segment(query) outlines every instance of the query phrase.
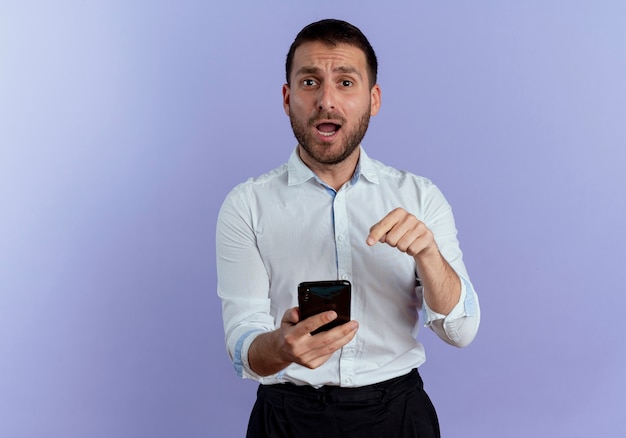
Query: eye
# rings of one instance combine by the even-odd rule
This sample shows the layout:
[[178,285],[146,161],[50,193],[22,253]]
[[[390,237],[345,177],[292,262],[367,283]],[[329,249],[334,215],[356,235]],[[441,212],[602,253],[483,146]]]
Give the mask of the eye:
[[304,79],[302,82],[302,84],[306,87],[310,87],[315,85],[317,83],[312,79]]
[[348,80],[344,80],[340,82],[343,87],[350,87],[354,85],[354,83],[352,81]]

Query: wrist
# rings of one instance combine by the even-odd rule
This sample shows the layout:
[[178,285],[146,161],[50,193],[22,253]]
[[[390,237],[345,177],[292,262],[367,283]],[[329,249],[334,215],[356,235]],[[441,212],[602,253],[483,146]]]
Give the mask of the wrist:
[[275,330],[258,336],[250,346],[248,353],[248,360],[250,368],[256,373],[261,376],[266,376],[274,374],[280,371],[292,363],[285,359],[279,341],[279,330]]

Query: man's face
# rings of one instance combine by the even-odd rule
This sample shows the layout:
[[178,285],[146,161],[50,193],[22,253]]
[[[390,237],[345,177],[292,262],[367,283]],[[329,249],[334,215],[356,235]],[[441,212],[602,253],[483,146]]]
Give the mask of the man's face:
[[377,114],[380,104],[380,90],[377,84],[370,89],[365,54],[358,48],[345,44],[330,46],[320,42],[311,42],[303,44],[296,49],[290,74],[291,85],[283,85],[283,101],[285,112],[289,115],[294,134],[305,154],[319,165],[331,165],[340,163],[354,153],[366,132],[370,116]]

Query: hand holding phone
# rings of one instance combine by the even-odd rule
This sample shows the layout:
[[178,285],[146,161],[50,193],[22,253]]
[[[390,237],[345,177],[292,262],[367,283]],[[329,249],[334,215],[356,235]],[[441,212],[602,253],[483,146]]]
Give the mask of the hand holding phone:
[[346,280],[335,280],[331,281],[321,281],[303,282],[298,285],[298,299],[300,310],[300,321],[325,311],[334,310],[337,314],[337,318],[313,331],[312,335],[325,331],[350,321],[351,283]]

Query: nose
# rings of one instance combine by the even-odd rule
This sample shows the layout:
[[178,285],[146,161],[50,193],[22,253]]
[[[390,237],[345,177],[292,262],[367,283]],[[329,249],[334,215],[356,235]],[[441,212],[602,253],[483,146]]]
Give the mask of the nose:
[[335,88],[332,84],[327,82],[320,86],[319,90],[317,107],[319,111],[326,110],[331,110],[335,108],[335,98],[336,100],[335,92],[336,92]]

